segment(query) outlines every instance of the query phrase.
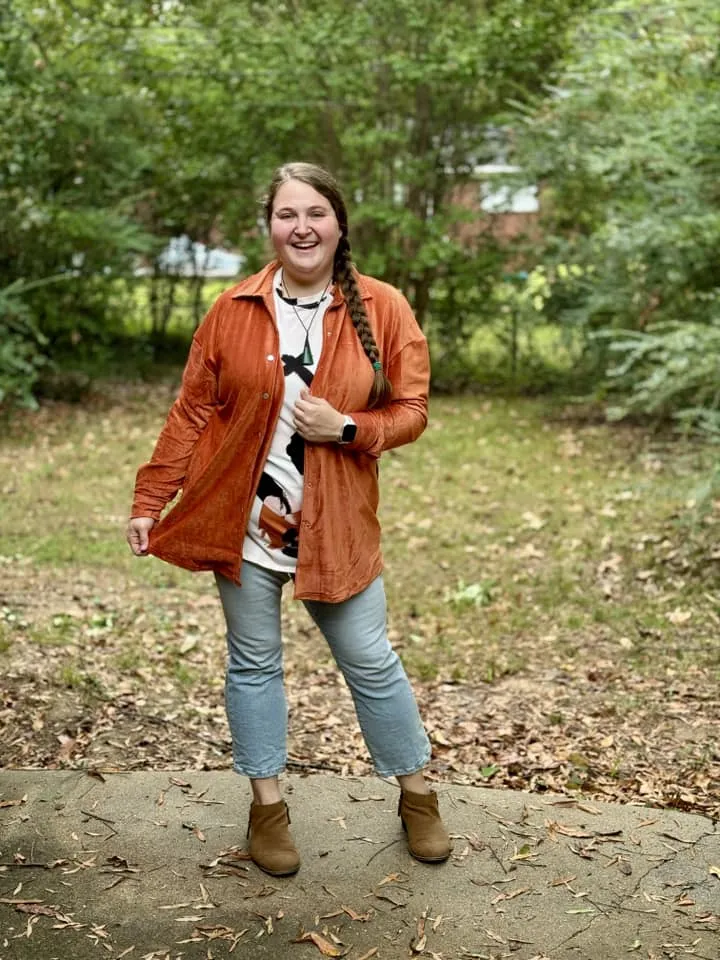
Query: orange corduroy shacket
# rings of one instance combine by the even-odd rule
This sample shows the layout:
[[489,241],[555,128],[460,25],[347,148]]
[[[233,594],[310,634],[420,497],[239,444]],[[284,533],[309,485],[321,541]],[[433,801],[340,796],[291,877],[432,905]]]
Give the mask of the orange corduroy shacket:
[[[179,393],[156,444],[151,460],[138,470],[131,516],[158,518],[182,488],[181,498],[150,531],[149,553],[189,570],[213,570],[240,584],[242,547],[250,510],[282,404],[284,379],[271,283],[280,264],[274,262],[219,296],[195,333]],[[357,426],[356,440],[346,445],[305,442],[304,491],[294,597],[339,603],[361,591],[382,571],[379,519],[378,459],[383,451],[413,441],[426,429],[429,365],[427,343],[406,300],[398,290],[376,279],[358,274],[357,280],[386,372],[393,385],[392,403],[380,409],[366,409],[373,373],[338,287],[323,319],[323,347],[310,392],[327,400],[338,411],[351,415]]]

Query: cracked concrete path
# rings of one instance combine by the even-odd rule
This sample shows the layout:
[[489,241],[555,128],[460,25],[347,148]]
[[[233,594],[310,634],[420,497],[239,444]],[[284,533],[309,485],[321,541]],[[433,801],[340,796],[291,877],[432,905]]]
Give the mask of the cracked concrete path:
[[0,771],[0,960],[178,960],[218,960],[228,957],[309,959],[345,955],[351,960],[423,957],[445,960],[612,960],[633,957],[655,960],[690,957],[718,960],[720,952],[720,828],[699,815],[552,796],[438,784],[441,807],[454,839],[453,859],[441,867],[418,864],[407,853],[396,812],[397,788],[378,779],[344,779],[328,775],[288,776],[283,782],[303,863],[296,877],[280,881],[266,876],[242,856],[249,799],[247,783],[231,773],[197,771],[90,775],[81,771]]

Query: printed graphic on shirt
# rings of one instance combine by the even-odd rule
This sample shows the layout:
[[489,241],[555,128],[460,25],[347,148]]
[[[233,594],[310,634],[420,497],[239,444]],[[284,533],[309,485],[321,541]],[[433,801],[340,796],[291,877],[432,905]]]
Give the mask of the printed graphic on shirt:
[[304,452],[305,442],[293,427],[293,410],[302,390],[310,387],[322,348],[323,316],[332,299],[329,293],[322,298],[289,299],[280,293],[280,271],[274,282],[276,317],[280,338],[280,356],[284,381],[284,399],[266,463],[258,485],[243,546],[243,559],[277,570],[293,572],[296,565],[303,496]]
[[[255,496],[262,504],[258,520],[258,527],[272,550],[279,551],[285,556],[296,559],[298,554],[298,534],[300,519],[300,511],[293,512],[291,505],[281,486],[264,470]],[[292,375],[297,375],[308,388],[311,384],[313,376],[309,368],[302,365],[302,354],[296,357],[285,354],[281,357],[287,386],[287,378]],[[304,451],[305,441],[297,432],[293,432],[285,450],[286,454],[300,477],[304,477]]]
[[285,556],[297,558],[297,540],[299,521],[299,514],[293,513],[289,502],[282,489],[267,472],[262,472],[256,496],[261,503],[258,524],[259,529],[271,549],[281,551]]

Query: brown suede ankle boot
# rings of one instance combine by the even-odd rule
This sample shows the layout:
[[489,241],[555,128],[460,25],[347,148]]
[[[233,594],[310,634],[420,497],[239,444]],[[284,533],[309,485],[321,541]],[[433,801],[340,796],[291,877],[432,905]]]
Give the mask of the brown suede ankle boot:
[[440,818],[437,795],[434,791],[426,795],[401,789],[398,812],[407,835],[408,850],[413,857],[421,862],[436,863],[447,860],[451,851],[450,837]]
[[286,802],[282,800],[271,804],[257,804],[253,802],[251,806],[247,834],[249,838],[249,853],[254,863],[262,870],[272,876],[288,876],[297,872],[300,865],[299,855],[288,830],[290,818]]

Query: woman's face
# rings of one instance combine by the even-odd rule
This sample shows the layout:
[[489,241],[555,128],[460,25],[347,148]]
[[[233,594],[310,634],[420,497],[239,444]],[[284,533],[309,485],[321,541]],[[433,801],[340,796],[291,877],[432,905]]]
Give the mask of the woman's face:
[[340,237],[340,229],[336,215],[329,201],[312,187],[298,180],[291,180],[282,184],[275,195],[270,221],[270,233],[273,246],[285,272],[286,277],[300,286],[320,288],[331,280],[335,253]]

